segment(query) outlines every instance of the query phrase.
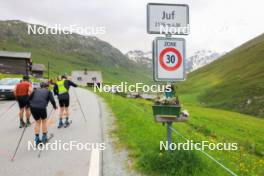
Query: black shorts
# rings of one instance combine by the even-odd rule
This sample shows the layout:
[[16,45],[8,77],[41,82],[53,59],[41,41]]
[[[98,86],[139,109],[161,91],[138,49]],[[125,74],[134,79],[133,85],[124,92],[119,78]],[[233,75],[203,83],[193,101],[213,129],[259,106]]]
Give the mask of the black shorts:
[[22,108],[28,108],[28,100],[29,96],[20,96],[16,97],[16,98],[18,102],[19,106],[20,110]]
[[42,119],[43,120],[47,118],[47,110],[42,108],[38,108],[30,107],[31,112],[33,117],[36,121]]
[[70,99],[59,99],[59,103],[60,107],[69,107]]

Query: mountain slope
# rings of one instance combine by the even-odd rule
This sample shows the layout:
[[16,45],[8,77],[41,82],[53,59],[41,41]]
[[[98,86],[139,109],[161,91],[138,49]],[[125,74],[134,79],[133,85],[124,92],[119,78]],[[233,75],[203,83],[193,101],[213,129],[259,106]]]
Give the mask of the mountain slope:
[[147,82],[151,80],[151,70],[136,63],[131,61],[118,50],[109,44],[95,37],[89,37],[76,34],[67,35],[63,34],[54,35],[50,34],[46,35],[28,35],[27,30],[27,23],[15,20],[10,21],[0,21],[0,50],[21,51],[27,51],[32,52],[32,56],[33,62],[47,65],[48,61],[51,63],[51,69],[52,75],[61,74],[67,72],[68,74],[72,70],[77,69],[100,70],[103,72],[103,77],[106,82],[117,82],[124,81],[133,82],[140,81]]
[[140,50],[132,50],[134,51],[130,51],[126,53],[126,55],[130,60],[134,61],[139,64],[143,65],[149,68],[152,68],[152,52],[144,52]]
[[228,53],[221,58],[208,65],[189,74],[186,82],[179,85],[179,93],[184,95],[182,97],[185,103],[198,103],[207,106],[236,111],[261,117],[264,117],[264,33]]
[[185,65],[186,70],[188,73],[200,68],[216,60],[224,54],[225,53],[218,53],[211,50],[201,50],[197,51],[190,57],[186,59],[186,67]]

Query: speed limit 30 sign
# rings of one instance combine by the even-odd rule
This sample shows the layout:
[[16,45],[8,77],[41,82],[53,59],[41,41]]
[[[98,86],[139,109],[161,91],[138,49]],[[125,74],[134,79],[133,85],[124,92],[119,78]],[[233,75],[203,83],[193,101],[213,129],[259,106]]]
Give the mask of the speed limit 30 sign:
[[154,59],[153,57],[154,65],[154,77],[155,81],[181,81],[185,80],[185,40],[182,38],[165,38],[159,37],[154,40],[153,45],[153,53]]

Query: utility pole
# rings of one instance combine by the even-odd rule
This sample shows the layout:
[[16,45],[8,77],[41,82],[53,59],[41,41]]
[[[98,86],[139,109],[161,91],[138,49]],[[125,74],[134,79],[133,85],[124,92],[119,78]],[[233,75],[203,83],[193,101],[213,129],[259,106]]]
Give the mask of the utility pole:
[[48,60],[48,81],[50,78],[50,65]]

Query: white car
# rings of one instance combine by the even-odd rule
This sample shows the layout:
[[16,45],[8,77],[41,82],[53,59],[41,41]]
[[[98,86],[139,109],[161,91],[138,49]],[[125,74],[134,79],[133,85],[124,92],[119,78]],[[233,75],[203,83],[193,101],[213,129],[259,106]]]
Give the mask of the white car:
[[0,98],[14,99],[14,95],[13,91],[17,83],[18,84],[21,80],[21,78],[5,78],[0,80]]

